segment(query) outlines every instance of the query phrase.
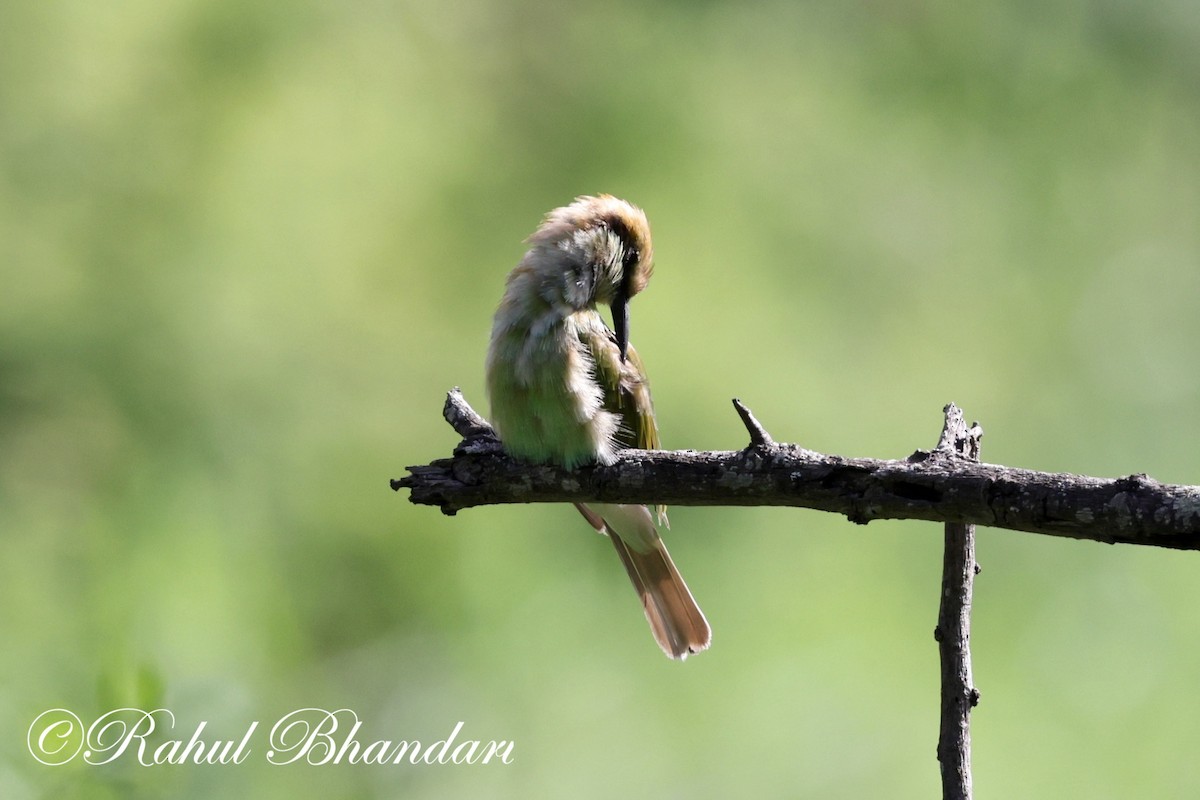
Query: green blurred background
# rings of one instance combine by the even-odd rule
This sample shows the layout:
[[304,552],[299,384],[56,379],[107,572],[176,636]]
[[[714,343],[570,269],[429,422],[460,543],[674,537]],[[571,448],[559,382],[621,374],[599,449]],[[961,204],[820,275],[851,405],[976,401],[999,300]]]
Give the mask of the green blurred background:
[[[633,336],[651,371],[666,446],[734,450],[746,440],[728,399],[743,397],[776,438],[839,454],[898,458],[935,443],[948,400],[985,426],[984,459],[1013,466],[1200,484],[1200,5],[1193,2],[811,3],[268,2],[132,1],[0,4],[0,640],[0,793],[4,797],[937,797],[937,616],[941,531],[931,523],[875,523],[866,528],[808,510],[674,508],[671,548],[716,631],[712,650],[680,666],[660,656],[612,552],[567,506],[487,507],[448,518],[387,489],[407,466],[447,455],[457,439],[439,417],[445,391],[456,384],[483,411],[482,359],[504,278],[543,213],[581,193],[608,191],[644,206],[655,230],[657,277],[633,307]],[[1200,793],[1196,555],[981,530],[975,617],[975,779],[981,797],[1189,797]],[[123,705],[172,708],[184,737],[203,719],[213,739],[262,723],[253,755],[239,767],[39,766],[25,749],[26,728],[41,710],[66,706],[86,720]],[[516,740],[513,766],[268,767],[264,728],[304,706],[356,709],[365,739],[442,738],[462,719],[466,738]]]

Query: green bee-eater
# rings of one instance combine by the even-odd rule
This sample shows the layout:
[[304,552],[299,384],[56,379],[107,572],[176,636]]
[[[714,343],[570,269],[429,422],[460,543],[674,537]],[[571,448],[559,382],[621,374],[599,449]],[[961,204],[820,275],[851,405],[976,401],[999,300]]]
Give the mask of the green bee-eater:
[[[621,448],[657,449],[659,438],[645,369],[629,340],[628,302],[649,283],[653,262],[649,225],[642,210],[612,195],[577,198],[572,204],[550,212],[528,241],[531,247],[508,277],[504,296],[495,315],[486,367],[492,421],[508,454],[525,461],[558,463],[570,468],[587,463],[611,464]],[[645,505],[576,504],[593,528],[609,536],[638,594],[656,640],[669,657],[680,659],[709,647],[712,631],[663,544],[650,511]],[[610,305],[614,329],[609,329],[595,306],[599,303]],[[665,507],[657,508],[659,523],[666,525]]]

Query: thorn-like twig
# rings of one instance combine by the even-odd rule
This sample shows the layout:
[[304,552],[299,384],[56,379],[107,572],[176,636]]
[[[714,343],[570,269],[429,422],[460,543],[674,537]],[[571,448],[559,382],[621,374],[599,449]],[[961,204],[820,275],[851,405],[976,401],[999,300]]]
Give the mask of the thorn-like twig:
[[495,438],[495,432],[491,425],[466,402],[459,387],[455,387],[447,395],[443,410],[443,417],[463,439],[484,438]]
[[732,402],[749,434],[751,447],[770,447],[775,444],[774,440],[746,406],[737,398],[733,398]]
[[963,413],[953,402],[944,407],[945,422],[938,443],[935,448],[936,452],[961,456],[974,461],[979,461],[980,445],[983,431],[978,422],[973,422],[971,428],[967,428]]

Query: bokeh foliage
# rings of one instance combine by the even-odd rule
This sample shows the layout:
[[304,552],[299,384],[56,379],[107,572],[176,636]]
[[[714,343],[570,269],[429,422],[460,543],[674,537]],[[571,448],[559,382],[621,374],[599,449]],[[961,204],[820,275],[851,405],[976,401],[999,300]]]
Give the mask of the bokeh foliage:
[[[680,667],[659,656],[612,554],[567,507],[484,508],[447,519],[388,491],[386,479],[449,451],[455,438],[438,416],[445,389],[458,384],[482,411],[482,353],[503,278],[541,214],[583,192],[611,191],[645,207],[656,231],[657,277],[633,307],[633,338],[649,364],[667,446],[735,449],[745,440],[728,398],[741,396],[777,438],[848,455],[896,457],[936,442],[942,404],[954,400],[985,426],[984,459],[1040,469],[1200,483],[1200,8],[1194,2],[810,3],[267,2],[263,0],[0,4],[0,629],[7,655],[0,670],[0,793],[5,797],[291,797],[934,796],[939,529],[915,522],[860,527],[809,511],[676,508],[671,547],[716,630],[714,649]],[[981,530],[974,647],[983,703],[975,714],[976,785],[993,797],[1191,796],[1200,788],[1200,770],[1188,756],[1199,733],[1196,557]],[[370,738],[443,737],[460,718],[475,737],[515,739],[518,763],[506,768],[266,767],[260,753],[241,767],[41,768],[24,749],[24,729],[42,709],[65,705],[86,718],[119,705],[162,706],[225,737],[303,706],[356,709]]]

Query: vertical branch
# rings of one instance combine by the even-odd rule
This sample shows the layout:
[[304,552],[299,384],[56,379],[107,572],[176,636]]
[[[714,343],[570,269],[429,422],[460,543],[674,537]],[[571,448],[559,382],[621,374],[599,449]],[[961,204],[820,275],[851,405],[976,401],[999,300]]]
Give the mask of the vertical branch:
[[[939,645],[941,673],[940,729],[937,753],[941,771],[943,800],[970,800],[972,792],[969,719],[971,710],[979,701],[979,692],[973,685],[969,645],[971,609],[974,577],[979,571],[975,558],[975,525],[946,523],[941,599],[935,637]],[[936,452],[940,457],[978,460],[982,430],[977,423],[967,430],[961,410],[952,404],[945,407],[945,424]]]

